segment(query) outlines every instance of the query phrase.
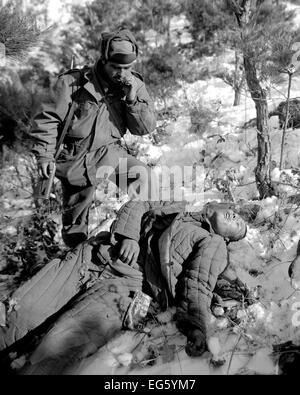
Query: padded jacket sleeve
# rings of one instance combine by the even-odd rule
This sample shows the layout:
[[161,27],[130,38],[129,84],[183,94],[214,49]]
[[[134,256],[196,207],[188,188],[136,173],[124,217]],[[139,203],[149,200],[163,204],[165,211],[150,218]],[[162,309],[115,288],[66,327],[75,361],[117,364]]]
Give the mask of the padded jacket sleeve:
[[112,225],[111,232],[113,237],[119,235],[125,238],[133,239],[139,242],[141,230],[142,224],[142,219],[145,213],[150,211],[154,211],[158,214],[168,214],[182,211],[185,206],[185,202],[176,202],[154,201],[136,201],[130,200],[123,205],[119,211],[117,217],[115,221]]
[[182,272],[178,280],[176,292],[177,316],[178,327],[186,334],[190,328],[199,328],[205,339],[207,331],[207,326],[209,322],[209,311],[211,303],[213,291],[215,287],[218,276],[224,271],[228,263],[227,252],[227,248],[224,239],[217,235],[210,235],[202,240],[195,246],[195,250],[186,261]]

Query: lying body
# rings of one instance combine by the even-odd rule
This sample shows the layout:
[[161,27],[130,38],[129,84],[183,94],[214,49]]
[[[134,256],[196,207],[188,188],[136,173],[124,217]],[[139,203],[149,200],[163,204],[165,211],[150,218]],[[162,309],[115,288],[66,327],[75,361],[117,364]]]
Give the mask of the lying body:
[[4,350],[23,337],[65,306],[73,298],[67,309],[60,317],[44,338],[31,357],[26,373],[61,374],[75,360],[84,358],[106,343],[116,332],[121,330],[123,317],[135,290],[142,289],[160,303],[162,309],[175,304],[177,311],[176,318],[178,327],[187,337],[186,351],[190,355],[201,355],[205,350],[211,300],[218,277],[226,268],[228,264],[227,243],[244,238],[246,231],[246,226],[242,219],[227,207],[208,205],[203,211],[196,213],[185,213],[181,205],[130,201],[121,208],[109,234],[102,235],[79,246],[69,253],[63,261],[52,261],[11,297],[15,304],[8,315],[6,327],[0,329],[0,348]]

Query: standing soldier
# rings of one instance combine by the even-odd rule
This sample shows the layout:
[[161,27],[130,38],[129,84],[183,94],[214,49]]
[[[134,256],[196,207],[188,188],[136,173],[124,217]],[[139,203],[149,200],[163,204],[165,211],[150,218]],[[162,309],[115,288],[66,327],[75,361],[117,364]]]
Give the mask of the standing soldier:
[[[56,94],[55,103],[50,105],[43,104],[40,112],[35,116],[31,133],[35,140],[33,151],[37,158],[39,173],[44,179],[48,179],[55,164],[57,141],[62,133],[63,127],[70,115],[72,120],[64,138],[62,148],[56,160],[56,176],[61,180],[63,193],[62,237],[66,245],[73,247],[88,238],[88,216],[95,189],[97,169],[103,166],[113,168],[116,176],[115,181],[120,187],[130,185],[134,179],[138,181],[139,187],[138,194],[145,186],[149,188],[150,172],[146,165],[130,155],[120,144],[120,140],[127,130],[136,135],[144,135],[154,131],[156,120],[152,103],[141,76],[131,69],[138,55],[138,46],[131,32],[127,30],[120,30],[115,33],[103,33],[99,59],[94,66],[81,69],[71,69],[59,76],[55,90]],[[139,177],[130,178],[130,169],[137,166],[144,171],[139,172]],[[120,159],[126,160],[127,165],[125,171],[120,164]]]

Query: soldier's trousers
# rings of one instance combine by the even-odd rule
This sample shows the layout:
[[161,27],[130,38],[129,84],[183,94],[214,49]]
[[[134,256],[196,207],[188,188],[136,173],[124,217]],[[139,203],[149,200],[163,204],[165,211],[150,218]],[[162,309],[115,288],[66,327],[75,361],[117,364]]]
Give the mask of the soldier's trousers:
[[[72,248],[88,238],[88,230],[89,210],[93,201],[94,194],[96,186],[99,180],[107,177],[132,198],[150,200],[156,200],[156,186],[149,168],[146,164],[129,155],[125,149],[117,144],[111,144],[97,155],[88,157],[86,161],[82,165],[82,169],[75,168],[72,174],[68,174],[68,177],[60,177],[63,191],[63,212],[62,219],[63,225],[62,236],[66,245]],[[81,177],[83,181],[81,186],[76,177],[76,172],[80,173],[79,178]]]

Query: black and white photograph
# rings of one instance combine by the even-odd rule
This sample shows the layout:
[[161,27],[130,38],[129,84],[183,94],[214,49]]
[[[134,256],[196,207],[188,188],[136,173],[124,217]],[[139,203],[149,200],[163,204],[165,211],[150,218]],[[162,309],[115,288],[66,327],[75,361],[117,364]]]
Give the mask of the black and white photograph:
[[203,385],[200,376],[292,376],[300,372],[300,0],[0,0],[0,376],[99,376],[98,390],[136,392],[156,390],[199,392]]

